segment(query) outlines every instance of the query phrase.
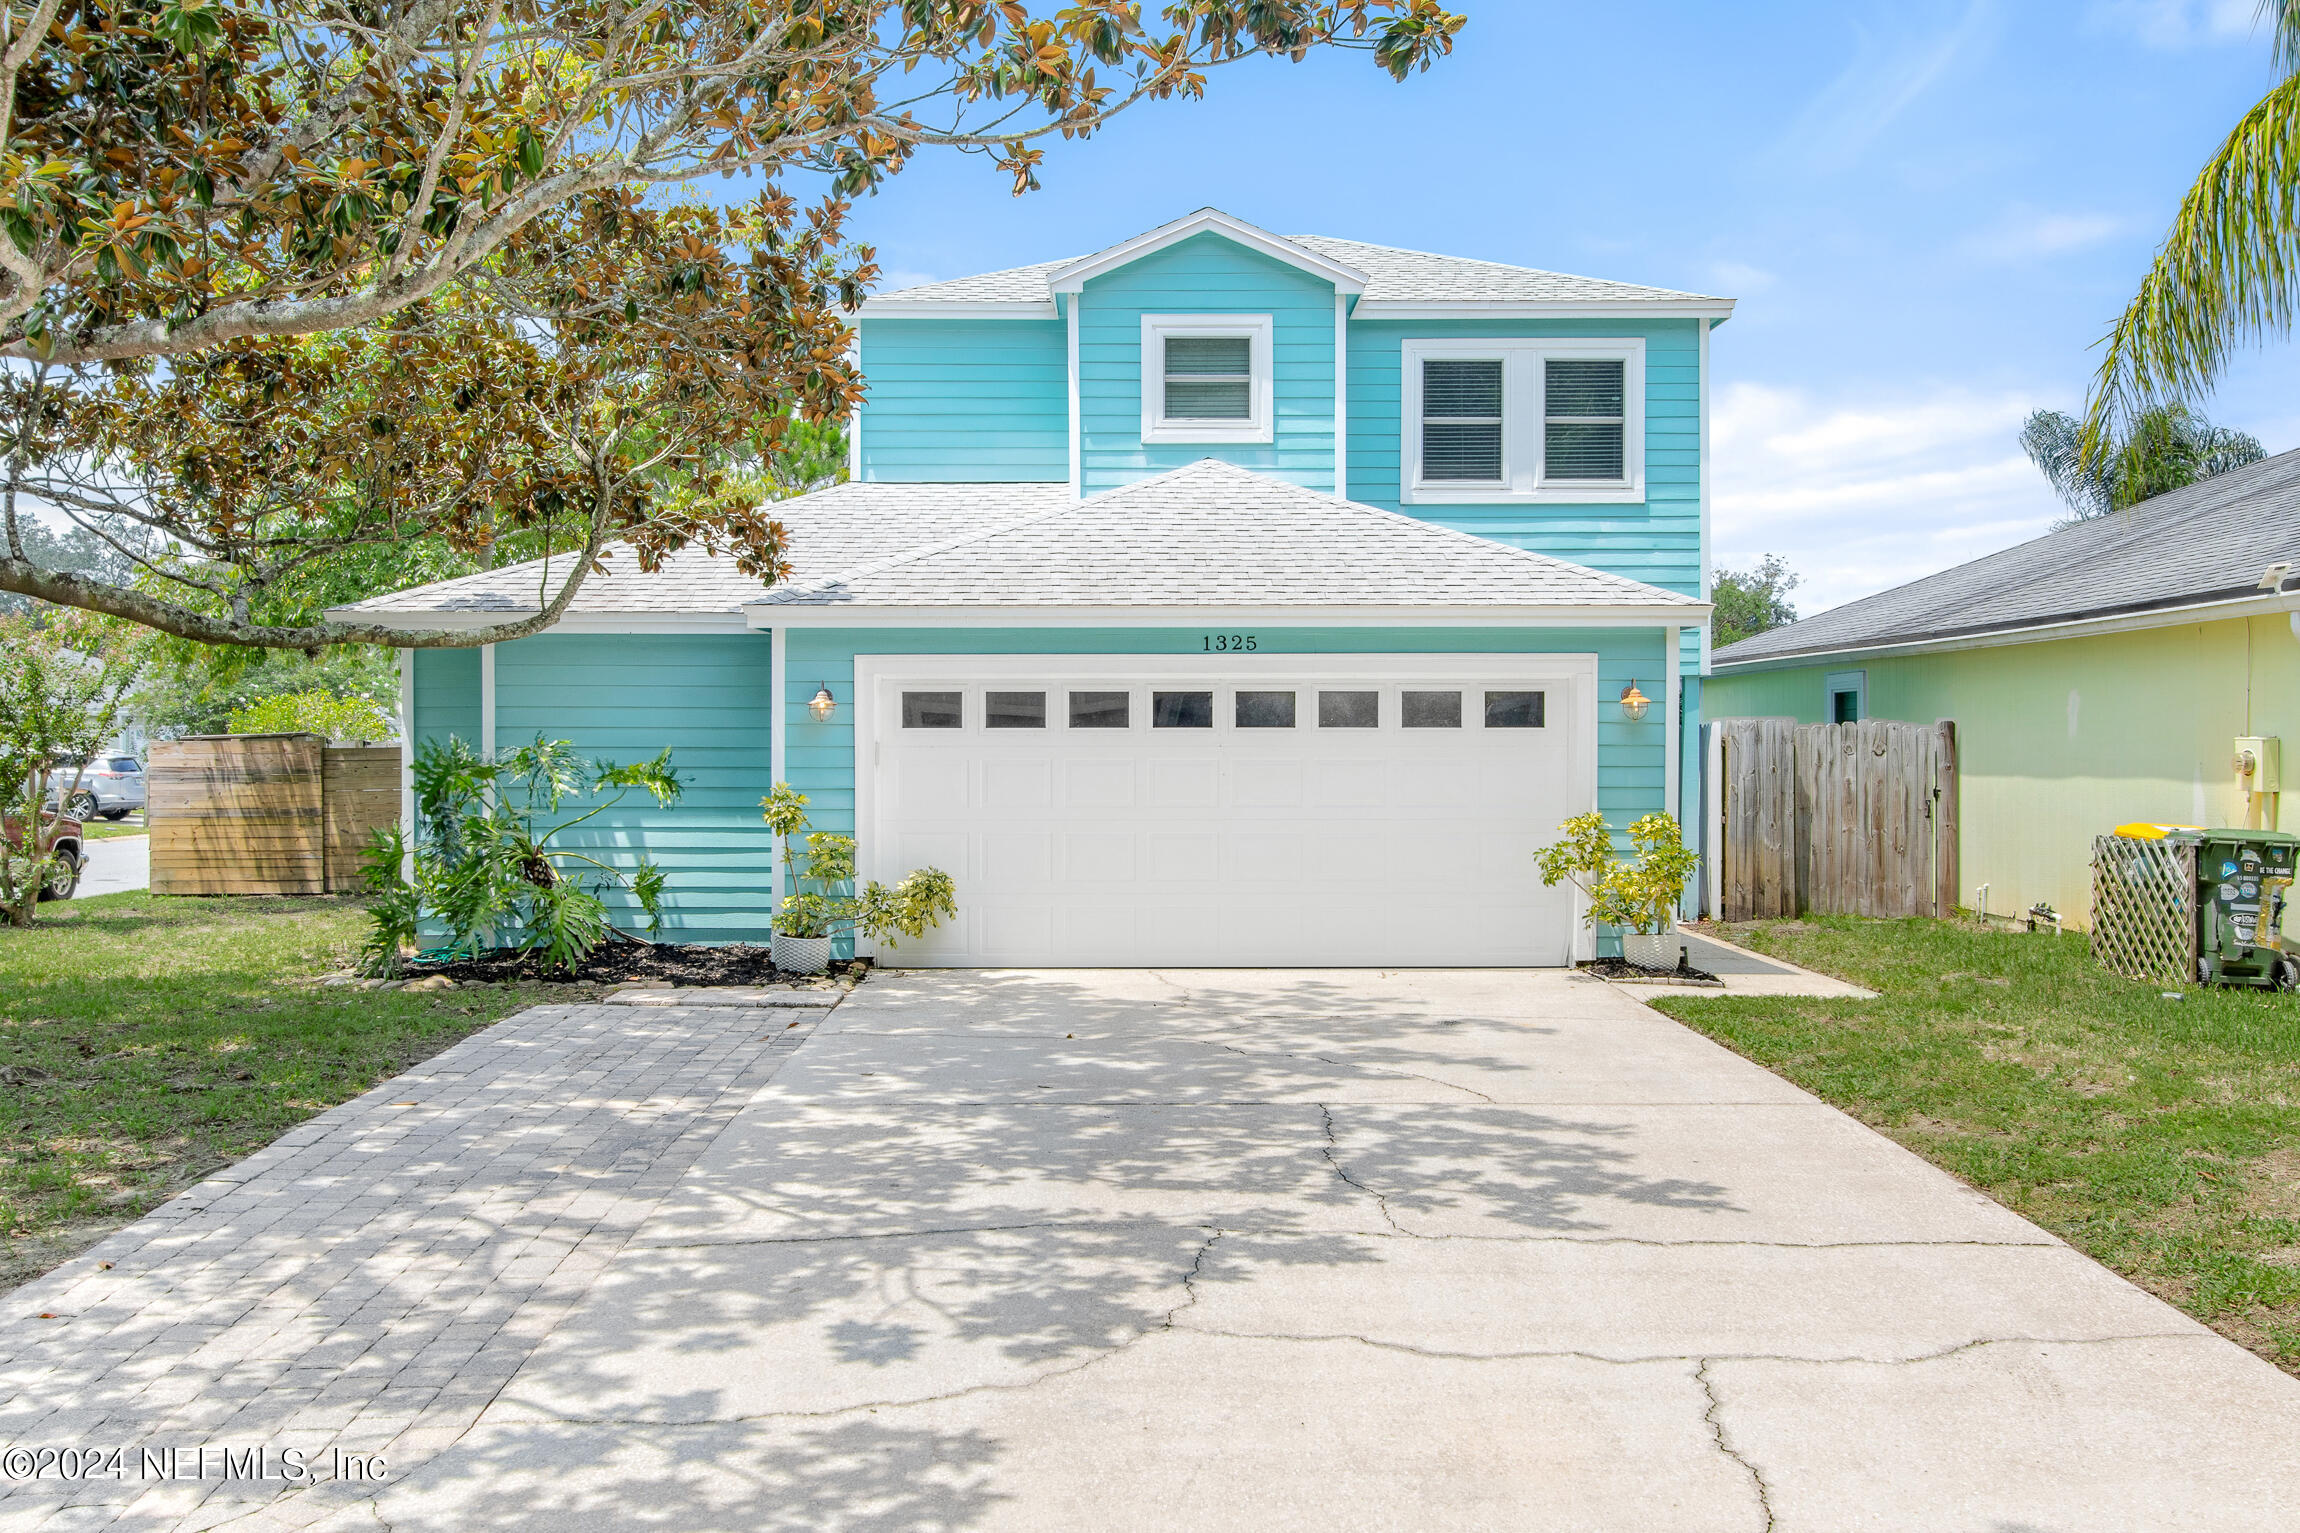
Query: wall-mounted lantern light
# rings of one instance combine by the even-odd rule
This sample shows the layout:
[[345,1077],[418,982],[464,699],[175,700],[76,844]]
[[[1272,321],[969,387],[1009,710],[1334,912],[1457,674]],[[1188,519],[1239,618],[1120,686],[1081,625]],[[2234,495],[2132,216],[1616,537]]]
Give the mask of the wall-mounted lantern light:
[[826,684],[822,684],[808,705],[812,715],[818,722],[827,722],[834,715],[837,705],[836,700]]
[[1623,715],[1630,723],[1640,722],[1645,718],[1651,701],[1640,692],[1634,677],[1621,694],[1619,700]]

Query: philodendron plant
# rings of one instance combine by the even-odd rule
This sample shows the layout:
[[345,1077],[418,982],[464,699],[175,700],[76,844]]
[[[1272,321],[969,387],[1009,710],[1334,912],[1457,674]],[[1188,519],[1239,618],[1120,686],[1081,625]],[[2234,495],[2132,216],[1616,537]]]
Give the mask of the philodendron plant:
[[787,938],[826,938],[855,930],[892,949],[901,937],[917,938],[956,913],[954,879],[930,866],[908,873],[891,888],[872,880],[857,894],[843,893],[856,879],[856,842],[851,836],[808,829],[807,796],[780,782],[761,803],[766,824],[783,841],[783,857],[793,888],[777,908],[773,928]]
[[1588,921],[1614,925],[1646,936],[1667,932],[1686,883],[1698,867],[1698,856],[1684,846],[1678,821],[1666,813],[1647,814],[1629,826],[1628,837],[1637,854],[1632,861],[1615,858],[1612,832],[1601,812],[1593,811],[1564,821],[1560,840],[1537,853],[1537,865],[1547,887],[1569,880],[1589,898]]
[[415,835],[411,847],[395,826],[376,833],[364,858],[372,929],[361,952],[371,973],[396,973],[403,949],[418,945],[427,927],[444,934],[448,953],[465,956],[503,947],[531,950],[553,969],[572,969],[605,940],[645,940],[618,927],[604,895],[623,895],[644,917],[647,934],[659,930],[665,874],[644,854],[626,867],[558,839],[618,805],[633,791],[644,791],[661,807],[675,806],[684,791],[666,749],[651,760],[625,764],[584,760],[569,743],[542,736],[490,762],[459,738],[422,742],[413,764]]

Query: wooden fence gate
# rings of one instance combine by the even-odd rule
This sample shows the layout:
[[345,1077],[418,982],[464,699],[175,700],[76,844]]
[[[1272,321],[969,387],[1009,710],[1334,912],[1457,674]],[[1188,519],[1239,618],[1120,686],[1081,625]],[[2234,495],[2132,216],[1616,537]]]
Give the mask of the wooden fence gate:
[[1956,736],[1953,721],[1930,725],[1884,720],[1805,725],[1781,717],[1718,721],[1718,913],[1726,921],[1789,917],[1806,912],[1879,916],[1948,916],[1954,909],[1958,889]]

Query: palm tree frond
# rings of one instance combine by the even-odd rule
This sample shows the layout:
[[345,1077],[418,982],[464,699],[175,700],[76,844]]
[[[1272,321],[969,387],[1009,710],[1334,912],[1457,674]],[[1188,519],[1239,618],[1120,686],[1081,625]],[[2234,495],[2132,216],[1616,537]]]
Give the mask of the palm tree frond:
[[2271,25],[2276,63],[2287,74],[2300,73],[2300,0],[2261,0],[2259,15]]
[[2019,437],[2019,445],[2078,519],[2086,519],[2114,508],[2106,478],[2086,460],[2082,451],[2083,424],[2064,412],[2042,409],[2033,412],[2025,421]]
[[[2150,408],[2198,393],[2217,377],[2237,344],[2291,326],[2300,276],[2300,72],[2287,76],[2247,112],[2195,181],[2135,298],[2110,331],[2083,425],[2081,449],[2085,462],[2099,464]],[[2271,0],[2277,7],[2278,48],[2300,50],[2300,0]]]

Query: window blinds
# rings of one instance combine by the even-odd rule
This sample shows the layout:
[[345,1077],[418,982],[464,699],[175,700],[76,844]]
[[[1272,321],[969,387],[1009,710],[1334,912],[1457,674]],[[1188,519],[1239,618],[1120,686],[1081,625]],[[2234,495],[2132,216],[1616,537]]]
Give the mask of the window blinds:
[[1251,339],[1244,336],[1220,337],[1168,336],[1164,342],[1164,416],[1171,420],[1250,420],[1252,416],[1251,379]]
[[1422,398],[1422,476],[1423,481],[1497,482],[1503,479],[1503,364],[1500,359],[1430,360],[1423,361]]

